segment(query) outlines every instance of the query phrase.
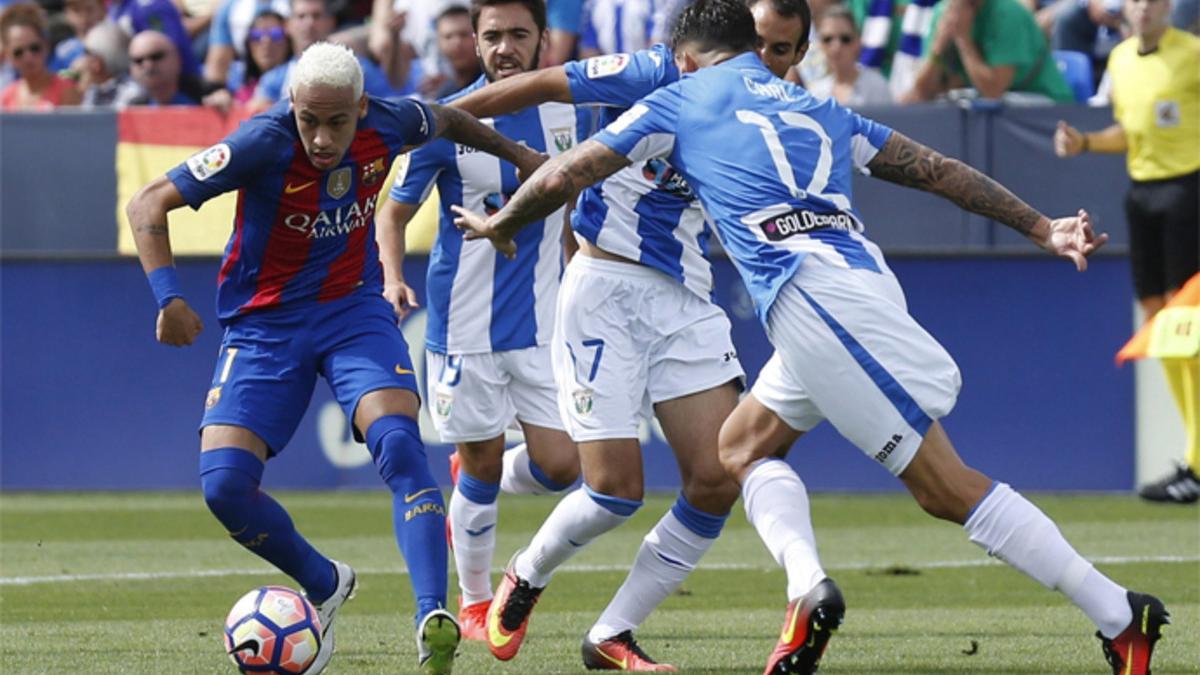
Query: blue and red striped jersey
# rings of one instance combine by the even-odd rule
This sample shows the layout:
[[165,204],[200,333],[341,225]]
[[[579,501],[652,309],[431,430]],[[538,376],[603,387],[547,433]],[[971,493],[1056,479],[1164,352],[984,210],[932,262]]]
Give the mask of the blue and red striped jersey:
[[430,141],[434,132],[431,110],[423,103],[409,99],[370,99],[367,116],[359,120],[355,137],[339,166],[324,172],[313,167],[304,151],[289,102],[285,101],[246,122],[219,143],[189,158],[166,174],[193,209],[219,194],[237,189],[236,215],[218,277],[217,310],[222,324],[249,311],[295,307],[333,300],[354,293],[382,293],[382,269],[375,240],[374,211],[393,159],[405,149]]

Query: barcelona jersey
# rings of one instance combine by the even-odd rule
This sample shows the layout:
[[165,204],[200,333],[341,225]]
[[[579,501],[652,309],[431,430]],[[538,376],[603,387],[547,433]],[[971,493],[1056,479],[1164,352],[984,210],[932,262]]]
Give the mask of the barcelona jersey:
[[412,99],[379,100],[370,98],[366,117],[359,119],[354,140],[338,166],[324,172],[313,167],[304,151],[289,102],[285,101],[251,119],[219,143],[190,158],[166,174],[193,209],[221,193],[237,190],[236,214],[218,276],[217,311],[222,324],[255,310],[293,308],[332,301],[354,293],[379,295],[382,290],[382,272],[374,231],[375,204],[394,158],[405,150],[430,140],[435,129],[429,107]]

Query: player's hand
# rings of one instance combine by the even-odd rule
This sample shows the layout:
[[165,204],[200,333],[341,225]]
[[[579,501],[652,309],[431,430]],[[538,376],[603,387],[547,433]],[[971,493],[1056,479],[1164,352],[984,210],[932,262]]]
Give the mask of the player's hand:
[[183,299],[178,297],[171,300],[169,304],[158,313],[156,328],[156,336],[159,342],[172,346],[184,346],[191,345],[203,329],[203,325],[199,317]]
[[522,160],[516,165],[517,169],[517,176],[519,181],[523,182],[532,176],[541,165],[549,159],[549,155],[528,149],[523,154]]
[[1090,216],[1085,210],[1081,209],[1076,216],[1051,220],[1042,240],[1037,242],[1043,248],[1056,255],[1070,259],[1081,273],[1087,269],[1087,257],[1104,245],[1108,239],[1108,234],[1096,234],[1093,229]]
[[385,285],[383,292],[384,297],[391,303],[398,321],[405,319],[411,312],[420,307],[413,289],[402,281]]
[[464,239],[468,240],[483,239],[489,239],[495,249],[510,259],[515,258],[517,248],[515,243],[508,237],[504,236],[491,225],[488,219],[459,205],[452,205],[451,209],[459,215],[454,221],[455,225],[463,232]]
[[1083,149],[1083,135],[1080,131],[1064,121],[1060,120],[1057,125],[1054,136],[1054,149],[1057,156],[1062,157],[1069,157],[1077,155],[1081,153]]

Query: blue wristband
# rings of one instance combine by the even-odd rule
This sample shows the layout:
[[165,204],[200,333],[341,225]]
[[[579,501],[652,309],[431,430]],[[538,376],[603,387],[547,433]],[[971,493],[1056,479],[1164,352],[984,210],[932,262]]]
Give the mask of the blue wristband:
[[147,276],[158,305],[159,309],[163,309],[175,298],[183,298],[176,270],[173,266],[167,265],[151,271]]

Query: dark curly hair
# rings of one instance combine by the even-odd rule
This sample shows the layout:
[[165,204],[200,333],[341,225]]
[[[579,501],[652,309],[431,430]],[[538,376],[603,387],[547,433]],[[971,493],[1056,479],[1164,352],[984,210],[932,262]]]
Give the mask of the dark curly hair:
[[675,22],[671,35],[670,44],[674,50],[684,44],[693,44],[702,51],[713,51],[717,50],[739,52],[754,50],[758,40],[753,17],[743,0],[697,0],[682,11]]

